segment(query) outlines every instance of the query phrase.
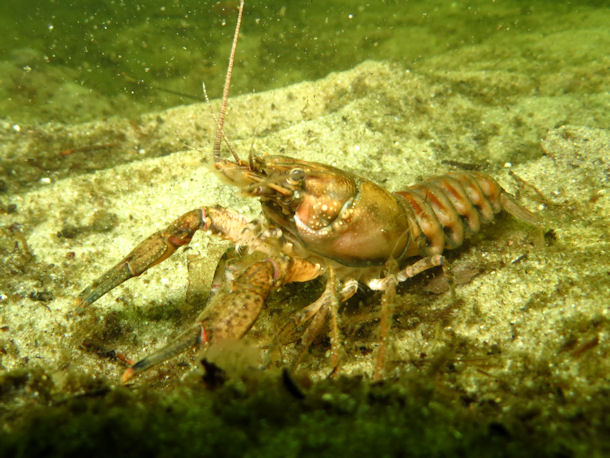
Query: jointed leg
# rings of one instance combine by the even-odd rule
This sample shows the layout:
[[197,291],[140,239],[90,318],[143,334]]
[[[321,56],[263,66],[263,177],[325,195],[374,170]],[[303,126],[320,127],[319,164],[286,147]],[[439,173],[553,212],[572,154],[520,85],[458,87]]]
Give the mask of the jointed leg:
[[367,282],[367,286],[373,290],[379,290],[383,291],[386,290],[388,282],[396,283],[397,282],[402,282],[434,267],[441,266],[445,258],[441,255],[435,255],[422,258],[399,271],[395,274],[391,274],[383,278],[378,278],[372,279]]
[[[380,340],[375,369],[374,374],[374,379],[378,380],[383,376],[387,339],[389,331],[391,315],[389,309],[395,298],[395,291],[397,283],[413,277],[431,268],[443,265],[444,257],[440,254],[423,258],[395,273],[390,274],[382,278],[377,278],[369,280],[367,284],[371,289],[383,291],[381,306],[380,329]],[[452,277],[448,276],[452,293],[452,297],[454,294]]]
[[294,314],[290,318],[277,335],[272,346],[272,351],[279,345],[292,341],[296,335],[301,335],[300,351],[291,366],[296,367],[305,353],[319,334],[330,316],[330,325],[333,365],[337,366],[338,360],[339,335],[337,319],[337,311],[339,304],[347,300],[356,293],[358,286],[357,280],[348,280],[338,292],[334,270],[329,269],[329,275],[324,292],[316,301]]
[[375,369],[373,377],[376,382],[382,379],[384,370],[386,349],[388,338],[388,336],[391,325],[390,321],[392,316],[390,311],[390,307],[394,302],[395,299],[396,281],[388,281],[382,296],[381,302],[380,323],[379,327],[380,331],[380,340]]
[[142,242],[120,262],[101,276],[79,294],[74,303],[77,313],[81,312],[89,305],[97,300],[106,293],[130,278],[138,276],[151,267],[170,257],[180,247],[189,244],[196,230],[206,230],[239,244],[247,245],[255,249],[264,243],[245,218],[238,213],[221,207],[202,207],[184,214],[177,219],[165,229],[150,236]]
[[177,355],[191,348],[207,343],[207,335],[204,327],[196,324],[176,338],[164,347],[142,359],[131,365],[122,375],[121,382],[125,383],[138,374],[156,365],[168,360]]
[[256,321],[264,303],[272,290],[292,281],[304,281],[315,278],[319,273],[319,266],[298,258],[290,258],[282,256],[277,256],[255,261],[242,271],[228,289],[224,289],[211,299],[192,327],[164,347],[134,364],[123,373],[122,382],[126,382],[136,375],[185,351],[191,348],[226,340],[240,339]]
[[333,368],[337,368],[339,364],[339,348],[340,344],[339,339],[338,313],[339,303],[337,288],[337,282],[335,273],[333,268],[329,268],[329,276],[327,284],[327,290],[330,290],[328,308],[329,306],[330,324],[331,352],[331,360]]

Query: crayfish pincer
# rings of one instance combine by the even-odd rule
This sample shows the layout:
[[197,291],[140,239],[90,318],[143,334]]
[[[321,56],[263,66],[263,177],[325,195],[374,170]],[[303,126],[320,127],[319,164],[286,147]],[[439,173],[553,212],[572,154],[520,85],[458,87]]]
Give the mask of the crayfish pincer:
[[[132,365],[123,376],[123,381],[190,348],[207,346],[228,339],[238,339],[245,335],[257,319],[269,294],[287,283],[308,281],[323,275],[327,281],[324,290],[318,299],[295,314],[279,334],[286,334],[295,329],[304,329],[301,340],[305,350],[328,323],[330,331],[333,364],[338,364],[339,333],[337,315],[339,304],[354,295],[360,282],[382,292],[382,340],[376,366],[377,376],[382,372],[385,331],[388,305],[393,295],[396,284],[442,263],[444,250],[460,247],[468,236],[479,231],[482,225],[492,221],[499,212],[504,211],[527,223],[539,225],[539,218],[523,207],[491,177],[477,172],[455,172],[432,178],[398,192],[391,192],[370,180],[324,164],[275,155],[251,156],[247,161],[241,160],[234,151],[232,160],[221,158],[221,144],[233,62],[244,5],[241,1],[218,121],[213,153],[215,170],[246,195],[258,199],[262,207],[263,218],[252,221],[230,209],[212,205],[199,207],[179,217],[165,229],[150,236],[122,260],[81,292],[75,302],[77,311],[81,311],[118,285],[168,258],[179,248],[188,244],[196,231],[209,232],[230,241],[240,248],[230,268],[221,269],[217,275],[222,285],[212,295],[194,325],[165,347]],[[398,266],[387,273],[389,264]]]

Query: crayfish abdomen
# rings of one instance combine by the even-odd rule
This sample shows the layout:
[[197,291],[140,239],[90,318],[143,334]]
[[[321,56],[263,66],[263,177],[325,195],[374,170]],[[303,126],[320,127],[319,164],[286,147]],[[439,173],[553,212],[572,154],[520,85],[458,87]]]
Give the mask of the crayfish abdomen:
[[481,224],[491,222],[496,214],[503,210],[520,220],[535,225],[540,224],[540,219],[521,205],[492,178],[484,173],[463,171],[450,173],[442,176],[431,178],[395,194],[406,201],[407,210],[410,214],[410,228],[412,244],[408,249],[404,256],[412,256],[416,255],[429,256],[442,253],[446,249],[452,249],[461,246],[467,236],[479,231]]

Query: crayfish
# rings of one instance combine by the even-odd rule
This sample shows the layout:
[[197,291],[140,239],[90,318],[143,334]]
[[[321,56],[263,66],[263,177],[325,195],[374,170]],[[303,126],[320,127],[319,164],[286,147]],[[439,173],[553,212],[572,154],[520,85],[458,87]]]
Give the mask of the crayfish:
[[[337,312],[339,304],[355,295],[359,282],[382,292],[382,339],[387,330],[387,310],[397,284],[426,270],[443,264],[442,251],[459,247],[468,235],[478,232],[482,224],[492,221],[497,213],[504,211],[527,223],[539,225],[539,218],[523,207],[492,178],[477,172],[455,172],[432,178],[394,194],[369,180],[324,164],[271,155],[259,156],[251,154],[246,162],[233,151],[233,160],[221,159],[221,145],[224,139],[223,128],[233,64],[244,4],[241,0],[214,142],[214,168],[227,180],[241,189],[245,195],[258,198],[262,206],[263,218],[252,221],[232,210],[218,206],[202,206],[181,216],[163,230],[151,235],[122,260],[81,292],[75,302],[77,311],[81,311],[119,284],[161,262],[190,242],[196,231],[205,231],[235,243],[241,257],[229,267],[218,272],[222,285],[212,296],[195,324],[163,348],[130,366],[122,376],[123,381],[190,348],[205,346],[228,339],[238,339],[245,335],[257,319],[269,294],[287,283],[308,281],[323,275],[326,279],[325,289],[317,300],[294,315],[280,333],[288,333],[297,328],[303,328],[302,345],[307,348],[326,324],[330,322],[331,353],[336,364],[339,335]],[[383,369],[383,341],[377,359],[377,372]]]

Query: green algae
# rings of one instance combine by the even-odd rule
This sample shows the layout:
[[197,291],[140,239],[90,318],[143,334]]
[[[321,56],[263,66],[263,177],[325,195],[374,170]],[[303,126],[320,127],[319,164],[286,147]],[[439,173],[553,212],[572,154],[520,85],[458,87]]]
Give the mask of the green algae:
[[[609,394],[583,403],[578,411],[552,401],[533,405],[521,398],[508,413],[491,399],[478,399],[446,390],[430,382],[419,380],[389,381],[375,386],[354,378],[316,384],[302,399],[295,398],[281,383],[279,377],[251,376],[249,381],[232,382],[212,392],[190,385],[165,394],[120,388],[100,387],[69,398],[57,400],[49,407],[35,407],[13,424],[11,433],[0,433],[0,452],[5,456],[75,456],[79,455],[106,456],[111,453],[164,456],[309,456],[394,456],[398,455],[423,456],[455,455],[486,456],[500,452],[504,456],[522,456],[526,449],[528,455],[551,456],[580,455],[593,449],[601,450],[608,447],[607,425],[594,425],[600,434],[597,443],[576,447],[593,417],[608,421]],[[546,387],[532,394],[553,398],[555,386],[548,378]]]

